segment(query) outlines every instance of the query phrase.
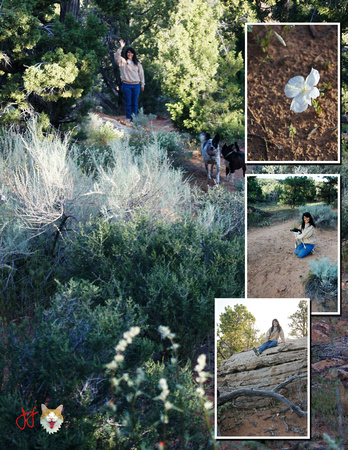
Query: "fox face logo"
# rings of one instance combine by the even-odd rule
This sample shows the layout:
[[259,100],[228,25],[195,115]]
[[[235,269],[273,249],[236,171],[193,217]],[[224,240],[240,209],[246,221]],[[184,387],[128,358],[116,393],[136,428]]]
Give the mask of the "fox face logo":
[[40,422],[43,427],[49,434],[56,433],[60,428],[63,422],[63,417],[61,413],[63,409],[63,405],[61,405],[55,409],[48,409],[45,405],[41,405],[42,410],[42,414],[40,420]]

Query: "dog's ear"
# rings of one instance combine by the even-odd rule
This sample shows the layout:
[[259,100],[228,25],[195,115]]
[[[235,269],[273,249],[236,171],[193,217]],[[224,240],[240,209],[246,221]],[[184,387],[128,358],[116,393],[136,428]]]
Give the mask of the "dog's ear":
[[219,143],[220,138],[219,134],[216,134],[216,135],[213,140],[212,144],[215,146]]
[[211,138],[210,133],[205,133],[206,140],[212,139]]

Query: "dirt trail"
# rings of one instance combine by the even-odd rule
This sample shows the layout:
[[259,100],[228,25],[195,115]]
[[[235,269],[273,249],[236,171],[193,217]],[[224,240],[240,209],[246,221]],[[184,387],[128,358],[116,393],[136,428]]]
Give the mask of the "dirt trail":
[[292,227],[297,226],[294,220],[289,220],[275,225],[249,229],[247,233],[247,297],[252,298],[301,298],[305,296],[302,280],[308,275],[310,268],[309,262],[326,257],[330,259],[331,264],[337,261],[338,250],[337,245],[337,231],[316,230],[316,237],[315,254],[301,259],[294,255],[294,241],[293,234],[289,231]]
[[[214,165],[213,179],[208,180],[207,175],[205,168],[204,163],[199,150],[196,151],[192,159],[187,159],[184,163],[183,168],[185,172],[185,177],[193,181],[189,184],[195,184],[203,190],[206,191],[208,190],[208,186],[215,186],[216,167]],[[226,175],[225,166],[222,159],[220,171],[220,184],[224,186],[227,190],[231,191],[235,191],[238,180],[244,180],[242,168],[238,170],[234,173],[235,179],[232,181],[226,180]]]
[[[193,157],[185,160],[182,165],[185,179],[188,179],[191,185],[196,185],[202,190],[207,191],[209,186],[215,186],[216,167],[214,167],[213,178],[212,180],[208,180],[203,160],[200,151],[200,147],[197,145],[197,150],[194,152]],[[112,116],[99,112],[95,112],[103,121],[112,123],[113,127],[123,131],[125,133],[131,133],[134,129],[132,124],[126,122],[125,116]],[[237,181],[244,178],[242,169],[236,170],[234,181],[227,181],[226,178],[225,166],[222,158],[221,163],[221,183],[228,191],[235,191],[236,187]],[[175,131],[172,121],[168,118],[157,115],[155,119],[151,121],[151,129],[155,128],[158,132],[164,128],[169,132]],[[240,141],[238,142],[240,149],[244,151],[244,142]]]

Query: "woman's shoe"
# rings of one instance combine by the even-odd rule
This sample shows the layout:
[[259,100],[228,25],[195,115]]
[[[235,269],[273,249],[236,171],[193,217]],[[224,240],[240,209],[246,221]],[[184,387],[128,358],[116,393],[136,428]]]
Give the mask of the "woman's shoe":
[[254,347],[253,346],[253,350],[256,355],[256,356],[260,356],[260,354],[258,350]]

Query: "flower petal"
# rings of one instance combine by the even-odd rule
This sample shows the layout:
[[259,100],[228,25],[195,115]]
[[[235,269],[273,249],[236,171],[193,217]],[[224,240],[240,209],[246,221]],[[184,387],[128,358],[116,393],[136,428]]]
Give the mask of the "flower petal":
[[310,105],[312,105],[312,99],[313,99],[317,98],[320,94],[319,89],[315,87],[311,87],[304,95],[303,93],[303,99]]
[[291,78],[285,87],[285,93],[288,98],[290,98],[294,97],[299,94],[304,87],[304,78],[301,76],[297,76],[292,78]]
[[290,109],[297,113],[299,113],[303,112],[308,108],[308,104],[302,94],[297,95],[292,101]]
[[320,79],[320,76],[318,70],[312,68],[310,73],[307,77],[305,82],[307,86],[312,86],[310,87],[316,86]]
[[320,97],[320,92],[318,88],[316,87],[312,87],[310,91],[308,91],[310,94],[311,98],[315,98],[314,99],[318,97],[319,95]]

